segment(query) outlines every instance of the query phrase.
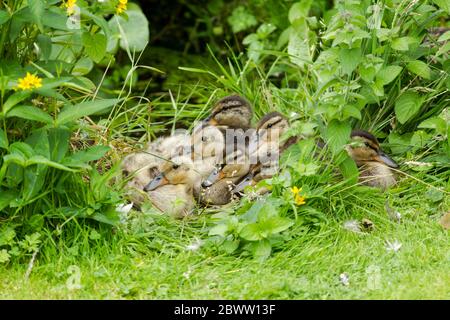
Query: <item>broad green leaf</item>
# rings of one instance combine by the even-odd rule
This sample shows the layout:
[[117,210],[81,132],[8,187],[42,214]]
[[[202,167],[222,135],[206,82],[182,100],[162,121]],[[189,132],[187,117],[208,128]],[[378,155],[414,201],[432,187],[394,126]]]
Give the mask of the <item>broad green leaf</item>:
[[227,239],[222,243],[221,247],[227,254],[231,254],[238,249],[240,242],[239,240],[233,240]]
[[391,65],[383,68],[377,73],[377,77],[383,85],[386,85],[392,82],[399,74],[402,70],[403,68],[400,66]]
[[48,35],[44,34],[39,34],[37,37],[37,44],[40,50],[41,56],[42,59],[47,60],[49,59],[51,54],[52,48],[52,41],[50,37]]
[[44,12],[45,6],[45,1],[43,0],[28,0],[28,2],[31,14],[32,14],[33,20],[36,24],[41,32],[45,31],[43,30],[42,17]]
[[94,62],[98,63],[102,60],[105,55],[106,51],[106,46],[107,42],[106,37],[102,34],[96,33],[98,34],[92,34],[88,32],[84,32],[82,36],[82,40],[87,54]]
[[215,226],[210,229],[208,234],[210,235],[208,236],[218,235],[224,237],[225,237],[226,234],[228,230],[228,226],[226,224],[222,223]]
[[35,165],[29,166],[24,170],[24,179],[23,184],[22,197],[25,202],[30,200],[35,197],[42,188],[45,182],[45,179],[48,168],[46,165]]
[[5,23],[9,20],[11,16],[10,15],[7,11],[3,10],[0,10],[0,25],[4,24]]
[[341,48],[339,52],[339,58],[341,67],[344,73],[345,74],[350,75],[356,68],[362,59],[361,48],[355,48],[351,49]]
[[31,146],[37,155],[41,155],[47,158],[51,159],[50,145],[48,137],[48,130],[43,128],[31,132],[33,133],[24,141],[24,142]]
[[439,37],[437,41],[440,42],[446,41],[450,39],[450,31],[447,31]]
[[432,0],[435,4],[439,6],[442,10],[446,11],[447,14],[450,14],[450,2],[447,0]]
[[347,155],[346,154],[345,158],[339,165],[340,170],[344,178],[349,179],[353,184],[357,182],[358,173],[359,173],[357,166],[354,160]]
[[57,124],[60,125],[65,124],[69,122],[74,121],[80,118],[94,114],[104,110],[116,104],[120,100],[116,99],[106,99],[104,100],[98,100],[85,102],[72,106],[65,107],[63,111],[58,115],[57,120]]
[[31,95],[31,91],[27,90],[28,91],[19,91],[12,94],[7,100],[3,106],[3,113],[5,114],[13,107],[22,101],[26,99]]
[[50,160],[44,157],[39,155],[34,155],[36,156],[33,156],[27,160],[26,159],[25,166],[27,167],[36,164],[40,164],[55,168],[61,170],[73,172],[76,172],[77,170],[72,169],[61,164]]
[[47,124],[52,124],[53,120],[51,116],[45,112],[38,108],[34,106],[18,106],[14,108],[9,112],[8,111],[7,117],[16,117],[29,120],[43,122]]
[[94,65],[93,61],[89,58],[88,57],[84,57],[80,59],[79,59],[75,65],[72,71],[72,75],[76,76],[80,76],[88,74],[93,69]]
[[251,223],[246,225],[241,229],[241,230],[239,234],[242,238],[249,241],[253,241],[262,240],[263,238],[261,234],[260,233],[259,227],[257,223]]
[[311,0],[301,0],[301,1],[294,3],[291,7],[289,11],[288,16],[289,22],[293,23],[296,20],[300,18],[307,18],[312,2]]
[[120,47],[130,53],[143,51],[147,45],[149,41],[149,34],[148,21],[146,17],[141,11],[127,11],[128,20],[120,16],[115,16],[108,22],[111,29],[113,35],[120,35]]
[[296,20],[290,28],[290,33],[287,51],[290,56],[290,60],[295,64],[302,68],[304,67],[305,63],[310,63],[312,58],[311,57],[308,34],[309,30],[305,18],[301,18]]
[[406,92],[401,95],[396,101],[394,109],[398,120],[401,124],[403,124],[413,117],[420,109],[422,103],[422,99],[417,93],[413,92]]
[[[15,199],[18,195],[18,192],[13,190],[0,190],[0,212],[9,205],[11,201]],[[0,245],[4,245],[6,243],[2,243],[2,241],[0,241]],[[4,235],[5,234],[2,234],[2,239]]]
[[16,153],[18,153],[22,155],[26,158],[28,158],[36,154],[35,153],[34,149],[31,146],[26,143],[22,142],[15,142],[11,144],[9,149],[11,154]]
[[[291,227],[294,223],[294,222],[287,218],[276,216],[274,216],[264,221],[264,230],[267,234],[267,236],[273,235],[281,232],[286,230]],[[260,229],[262,229],[261,226]]]
[[419,124],[418,128],[424,128],[435,129],[439,134],[444,135],[445,135],[447,126],[447,124],[445,120],[441,118],[437,117],[432,117],[430,118],[425,120]]
[[431,71],[428,65],[422,61],[418,60],[410,61],[407,65],[407,69],[413,73],[420,76],[421,77],[426,79],[430,79],[431,75]]
[[6,134],[1,128],[0,131],[0,148],[7,149],[8,147],[8,139]]
[[5,155],[3,158],[4,162],[4,164],[3,165],[11,163],[15,163],[22,167],[25,167],[26,163],[26,159],[25,158],[22,154],[16,153],[12,154]]
[[441,46],[436,54],[436,56],[440,56],[441,55],[449,52],[450,50],[450,41],[446,42],[443,46]]
[[70,166],[76,166],[85,167],[88,162],[97,160],[103,157],[110,149],[111,147],[98,145],[99,146],[95,146],[88,148],[90,149],[80,151],[68,157],[63,160],[63,164]]
[[409,45],[410,41],[409,37],[400,37],[402,38],[398,38],[392,41],[391,47],[396,50],[399,51],[406,51],[409,49]]
[[327,142],[333,152],[336,153],[343,149],[344,146],[348,141],[350,137],[351,129],[349,122],[342,122],[333,118],[326,129],[326,136]]
[[48,130],[48,138],[50,155],[49,159],[56,162],[60,162],[64,158],[67,153],[69,149],[69,142],[71,133],[69,130],[61,128],[52,128]]
[[263,261],[267,259],[270,255],[271,253],[272,247],[269,241],[270,240],[265,239],[253,244],[252,251],[254,258],[259,259],[257,260]]

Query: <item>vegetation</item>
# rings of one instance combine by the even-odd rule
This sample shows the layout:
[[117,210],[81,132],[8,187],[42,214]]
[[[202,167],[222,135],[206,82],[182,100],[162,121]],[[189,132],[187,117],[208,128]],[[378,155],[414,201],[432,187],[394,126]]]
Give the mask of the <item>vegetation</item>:
[[[449,298],[449,236],[443,216],[450,211],[450,62],[449,4],[444,0],[324,1],[222,1],[191,2],[52,0],[5,0],[0,3],[0,244],[0,298],[285,298],[330,299]],[[204,118],[215,101],[231,92],[243,95],[252,103],[257,119],[269,111],[277,110],[289,116],[292,123],[289,134],[303,137],[281,159],[282,173],[261,183],[272,192],[262,198],[247,197],[220,208],[198,208],[193,216],[180,221],[162,215],[148,203],[140,211],[128,210],[119,164],[124,155],[142,148],[145,143],[180,128],[192,129],[194,122]],[[357,184],[358,169],[344,150],[353,128],[367,129],[381,139],[383,148],[399,162],[398,185],[385,192]],[[328,145],[318,160],[316,142],[319,137]]]

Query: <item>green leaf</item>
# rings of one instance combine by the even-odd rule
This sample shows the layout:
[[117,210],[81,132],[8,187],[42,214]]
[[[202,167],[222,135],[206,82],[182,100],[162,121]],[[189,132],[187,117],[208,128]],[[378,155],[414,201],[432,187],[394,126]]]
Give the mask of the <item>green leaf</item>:
[[104,57],[106,53],[106,49],[107,41],[106,37],[102,34],[98,33],[93,35],[89,32],[85,32],[82,36],[82,40],[87,54],[94,62],[99,63]]
[[72,71],[72,74],[75,76],[80,76],[88,74],[92,69],[93,69],[94,65],[93,61],[89,58],[88,57],[84,57],[80,59],[79,59],[75,65]]
[[112,36],[116,35],[120,35],[120,47],[130,53],[143,51],[147,45],[149,41],[149,34],[148,21],[146,17],[142,12],[138,11],[127,11],[128,19],[126,21],[123,17],[115,15],[108,23],[110,27],[113,34]]
[[344,145],[349,141],[351,130],[351,125],[347,122],[343,122],[333,119],[329,124],[326,130],[326,136],[327,142],[333,152],[336,153],[343,149]]
[[0,148],[7,149],[8,149],[8,139],[6,134],[1,128],[0,131]]
[[268,235],[273,235],[281,232],[286,230],[291,227],[294,223],[294,222],[289,219],[284,217],[274,216],[264,221],[263,220],[264,231],[266,231]]
[[44,13],[45,5],[45,1],[43,0],[28,0],[29,7],[34,21],[38,27],[41,32],[44,32],[42,21],[42,17]]
[[40,49],[42,58],[47,61],[50,57],[52,49],[52,41],[50,37],[48,35],[44,34],[39,34],[37,37],[37,44]]
[[[18,196],[18,192],[13,190],[0,190],[0,211],[7,207],[11,202],[12,201]],[[4,245],[3,244],[0,240],[0,245]]]
[[263,237],[260,233],[259,227],[257,223],[252,223],[245,225],[241,230],[239,234],[243,239],[250,241],[255,241],[263,239]]
[[288,18],[290,23],[292,23],[296,20],[300,18],[307,18],[312,2],[311,0],[301,0],[301,1],[294,3],[291,7],[288,14]]
[[341,67],[344,73],[350,75],[356,68],[362,59],[361,48],[355,48],[351,49],[341,48],[339,52],[339,59],[341,63]]
[[8,12],[4,10],[0,10],[0,25],[1,25],[7,22],[11,17],[9,13]]
[[396,50],[399,51],[407,51],[409,48],[410,38],[408,37],[400,37],[402,38],[398,38],[392,41],[391,47]]
[[422,99],[417,93],[413,92],[406,92],[399,97],[396,101],[394,109],[398,120],[401,124],[403,124],[413,117],[420,109],[422,103]]
[[309,41],[309,34],[308,36],[309,29],[306,22],[306,19],[302,18],[296,20],[290,28],[290,32],[288,46],[287,50],[290,56],[290,60],[295,64],[302,68],[304,67],[305,63],[310,63],[312,59],[310,50]]
[[[24,170],[24,179],[23,186],[22,197],[24,201],[28,201],[35,197],[42,188],[45,182],[45,179],[48,168],[46,165],[35,165],[29,166]],[[39,157],[41,156],[36,156]]]
[[239,240],[233,240],[227,239],[222,243],[221,247],[227,254],[231,254],[238,249],[240,242]]
[[421,77],[426,79],[430,79],[431,77],[431,70],[427,64],[422,61],[418,60],[410,61],[407,65],[407,69],[413,73],[420,76]]
[[383,68],[377,73],[377,77],[383,85],[386,85],[392,82],[399,74],[402,70],[403,68],[400,66],[391,65]]
[[56,162],[60,162],[65,156],[68,151],[69,147],[69,142],[71,133],[69,130],[61,128],[52,128],[48,130],[48,139],[50,155],[49,159]]
[[227,21],[230,26],[231,26],[233,33],[237,33],[245,30],[249,28],[257,25],[257,21],[254,15],[249,12],[244,6],[238,6],[233,10],[232,15],[228,17]]
[[443,10],[446,11],[447,14],[450,14],[450,4],[448,0],[431,0]]
[[22,101],[26,99],[31,95],[31,91],[27,90],[28,91],[19,91],[14,93],[8,98],[3,107],[3,113],[6,114],[7,114],[10,109]]
[[74,121],[80,118],[94,114],[104,110],[116,104],[120,100],[116,99],[106,99],[104,100],[100,100],[84,102],[76,105],[67,107],[58,115],[57,120],[57,124],[60,125],[65,124],[69,122]]
[[356,164],[354,160],[347,155],[343,161],[339,164],[339,167],[344,178],[346,179],[350,179],[350,182],[354,184],[355,183],[357,182],[357,179],[359,171]]
[[51,124],[54,122],[53,121],[52,117],[45,112],[38,108],[34,106],[20,106],[13,108],[9,113],[8,111],[7,117],[16,117],[29,120],[43,122],[47,124]]
[[66,159],[70,162],[75,162],[79,163],[81,162],[86,163],[88,162],[97,160],[103,157],[110,149],[110,147],[106,146],[98,145],[96,146],[90,147],[89,149],[80,151],[75,153]]
[[423,128],[434,129],[440,134],[444,136],[446,132],[447,126],[447,124],[445,120],[441,118],[437,117],[432,117],[430,118],[425,120],[419,124],[418,128]]
[[266,240],[258,241],[259,242],[253,244],[252,248],[252,252],[255,259],[262,261],[266,260],[270,255],[271,253],[272,247],[269,241],[270,240],[264,239]]
[[27,160],[26,159],[25,166],[27,167],[36,164],[40,164],[55,168],[61,170],[65,171],[76,172],[77,170],[72,169],[61,164],[50,160],[40,155],[36,155],[34,156],[33,156]]
[[218,235],[224,237],[225,237],[226,234],[228,230],[228,228],[227,224],[222,223],[215,226],[210,229],[208,234],[210,235],[208,236]]
[[450,39],[450,30],[448,31],[447,31],[439,37],[437,41],[440,42],[446,41]]

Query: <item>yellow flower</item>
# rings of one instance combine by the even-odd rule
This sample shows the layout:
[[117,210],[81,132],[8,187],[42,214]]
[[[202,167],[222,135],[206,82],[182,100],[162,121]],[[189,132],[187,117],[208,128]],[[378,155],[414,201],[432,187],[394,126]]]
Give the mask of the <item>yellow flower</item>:
[[116,8],[116,14],[120,14],[127,10],[127,4],[128,0],[119,0],[119,2]]
[[300,193],[302,190],[302,188],[297,188],[299,187],[295,186],[291,188],[291,192],[293,193],[294,198],[294,202],[298,205],[302,205],[306,203],[306,199],[305,197],[300,195]]
[[77,0],[68,0],[62,5],[67,8],[66,9],[67,13],[69,16],[74,14],[75,12],[75,8]]
[[16,86],[20,89],[25,90],[42,87],[42,79],[38,77],[27,72],[26,76],[23,78],[19,78],[18,81],[18,86]]
[[306,203],[305,199],[306,201],[305,197],[302,196],[297,194],[295,197],[294,202],[295,200],[296,205],[300,205],[299,206],[304,204]]

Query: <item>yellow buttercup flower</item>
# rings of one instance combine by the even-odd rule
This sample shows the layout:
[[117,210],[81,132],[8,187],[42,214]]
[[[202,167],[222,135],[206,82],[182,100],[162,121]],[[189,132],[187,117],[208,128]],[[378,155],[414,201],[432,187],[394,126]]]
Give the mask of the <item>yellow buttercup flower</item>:
[[302,205],[306,203],[306,199],[304,196],[300,195],[300,193],[302,190],[302,188],[297,188],[299,187],[295,186],[291,188],[291,192],[292,192],[294,197],[294,201],[296,204],[297,205]]
[[23,90],[27,90],[35,88],[39,88],[42,87],[42,79],[38,77],[27,72],[26,76],[23,78],[19,78],[17,88]]
[[67,13],[69,16],[74,14],[75,12],[75,8],[77,0],[68,0],[62,5],[67,8],[66,9]]
[[116,8],[116,14],[120,14],[127,10],[127,4],[128,0],[119,0],[119,2]]

